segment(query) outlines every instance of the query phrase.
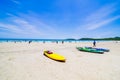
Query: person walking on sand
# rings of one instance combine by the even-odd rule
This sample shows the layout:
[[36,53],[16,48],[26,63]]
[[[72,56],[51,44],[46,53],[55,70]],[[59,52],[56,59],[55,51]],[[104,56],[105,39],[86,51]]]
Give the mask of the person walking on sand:
[[94,47],[96,47],[96,41],[94,39],[93,46]]

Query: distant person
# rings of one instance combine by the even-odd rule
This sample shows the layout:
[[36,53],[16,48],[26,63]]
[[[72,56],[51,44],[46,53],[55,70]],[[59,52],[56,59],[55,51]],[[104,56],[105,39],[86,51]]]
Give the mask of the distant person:
[[58,44],[58,41],[55,42]]
[[29,45],[31,42],[33,41],[29,41]]
[[42,42],[45,43],[45,41]]
[[94,39],[93,46],[94,47],[96,47],[96,41]]
[[62,45],[64,42],[65,41],[62,41]]
[[16,43],[16,41],[13,42]]

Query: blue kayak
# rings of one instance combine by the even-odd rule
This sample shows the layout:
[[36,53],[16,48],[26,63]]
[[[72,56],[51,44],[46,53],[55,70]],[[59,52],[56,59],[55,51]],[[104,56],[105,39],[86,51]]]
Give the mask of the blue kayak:
[[87,47],[86,48],[99,50],[100,51],[109,52],[110,50],[109,49],[99,48]]
[[76,47],[76,49],[78,49],[80,51],[88,52],[95,53],[99,53],[103,54],[105,52],[103,51],[102,51],[90,48],[82,47]]

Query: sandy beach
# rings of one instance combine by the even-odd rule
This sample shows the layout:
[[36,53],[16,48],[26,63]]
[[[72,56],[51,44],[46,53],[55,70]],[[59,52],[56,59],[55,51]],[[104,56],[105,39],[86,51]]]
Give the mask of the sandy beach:
[[[112,41],[110,42],[97,42],[97,47],[110,49],[110,52],[106,52],[103,54],[92,53],[86,52],[82,52],[77,50],[76,47],[79,46],[83,47],[84,46],[92,46],[92,43],[90,42],[69,43],[63,43],[65,44],[57,43],[59,44],[53,43],[47,43],[33,42],[30,44],[27,43],[29,42],[16,42],[18,43],[10,42],[6,42],[0,43],[0,80],[119,80],[120,78],[120,42],[117,43]],[[55,61],[43,55],[43,51],[46,50],[50,50],[64,56],[66,58],[66,62],[61,62]]]

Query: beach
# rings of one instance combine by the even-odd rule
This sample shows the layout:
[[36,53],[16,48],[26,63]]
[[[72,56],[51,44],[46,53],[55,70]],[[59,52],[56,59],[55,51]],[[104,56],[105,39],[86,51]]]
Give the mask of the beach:
[[[115,41],[108,41],[103,42],[97,42],[96,47],[105,48],[110,49],[110,52],[105,52],[104,54],[92,53],[79,51],[75,48],[77,47],[81,47],[88,46],[92,47],[92,42],[80,42],[74,43],[76,42],[70,43],[63,43],[65,44],[60,43],[56,44],[57,43],[51,43],[33,42],[29,44],[28,42],[15,42],[17,43],[11,42],[4,42],[0,43],[0,80],[119,80],[120,78],[120,42],[116,43]],[[43,55],[43,51],[46,50],[50,50],[64,56],[66,58],[66,62],[61,62],[55,61]]]

